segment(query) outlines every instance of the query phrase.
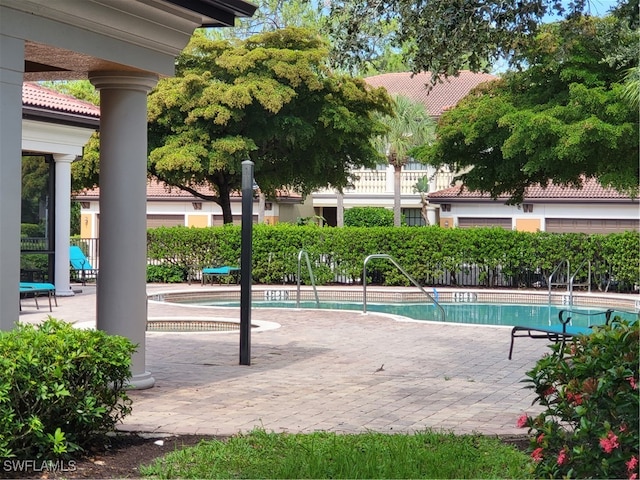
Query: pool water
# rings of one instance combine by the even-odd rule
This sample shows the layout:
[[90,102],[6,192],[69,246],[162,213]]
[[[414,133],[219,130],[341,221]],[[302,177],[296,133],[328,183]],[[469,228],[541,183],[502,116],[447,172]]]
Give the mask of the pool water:
[[[536,305],[483,303],[442,303],[446,316],[446,322],[472,324],[512,326],[544,326],[560,324],[558,317],[560,310],[567,310],[568,306],[558,305]],[[367,311],[397,315],[416,320],[436,320],[440,318],[440,311],[431,303],[367,303]],[[346,310],[363,311],[362,303],[352,302],[334,302],[322,301],[318,307],[315,301],[301,301],[298,308]],[[587,326],[604,323],[605,315],[588,316],[574,313],[571,324],[575,326]],[[279,308],[296,309],[296,301],[255,301],[251,303],[253,308]],[[638,314],[629,312],[614,310],[611,318],[618,316],[626,320],[632,321],[638,319]],[[239,301],[215,301],[205,303],[210,306],[229,307],[239,307]],[[574,312],[590,313],[603,312],[607,308],[587,307],[574,307]]]

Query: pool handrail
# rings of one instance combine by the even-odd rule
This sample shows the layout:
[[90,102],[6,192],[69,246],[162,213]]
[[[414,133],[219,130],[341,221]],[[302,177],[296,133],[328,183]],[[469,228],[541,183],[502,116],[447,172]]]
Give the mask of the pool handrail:
[[297,287],[296,304],[296,308],[299,308],[300,304],[301,288],[301,260],[303,256],[306,258],[306,262],[308,269],[310,277],[311,282],[315,296],[316,304],[316,308],[320,308],[318,295],[314,277],[308,253],[303,249],[298,252],[297,271]]
[[[554,276],[562,266],[566,264],[567,274],[566,278],[568,279],[570,276],[570,264],[568,259],[564,259],[558,263],[555,268],[549,276],[547,280],[548,288],[548,303],[551,304],[552,284],[552,280]],[[568,281],[567,282],[557,283],[555,285],[566,285],[568,288]]]
[[[573,306],[573,290],[575,285],[574,280],[577,275],[584,265],[588,262],[588,282],[587,280],[588,291],[591,292],[591,263],[589,259],[585,259],[577,268],[569,280],[568,292],[569,296],[569,305]],[[584,286],[584,284],[581,285]]]
[[434,297],[430,294],[409,274],[405,271],[391,255],[385,254],[373,254],[365,257],[363,268],[363,313],[366,313],[367,309],[367,295],[366,291],[367,283],[367,264],[370,260],[375,258],[382,259],[386,259],[390,261],[418,288],[428,297],[439,310],[442,316],[441,321],[445,321],[446,317],[446,314],[444,309]]

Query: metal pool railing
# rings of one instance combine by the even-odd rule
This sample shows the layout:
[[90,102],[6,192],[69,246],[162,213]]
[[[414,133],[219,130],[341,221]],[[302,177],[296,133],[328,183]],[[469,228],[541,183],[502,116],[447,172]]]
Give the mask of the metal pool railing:
[[446,314],[444,309],[433,296],[428,293],[417,281],[402,268],[394,258],[387,254],[374,254],[366,257],[364,261],[363,272],[363,313],[366,313],[367,305],[367,295],[366,291],[367,283],[367,269],[366,271],[367,263],[372,259],[387,259],[397,267],[401,272],[404,275],[429,298],[438,309],[441,316],[440,321],[446,321]]

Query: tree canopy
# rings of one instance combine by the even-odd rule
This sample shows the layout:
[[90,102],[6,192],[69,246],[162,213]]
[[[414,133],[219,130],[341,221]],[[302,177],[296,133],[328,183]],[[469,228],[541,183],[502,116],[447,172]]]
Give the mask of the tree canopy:
[[[599,2],[591,0],[573,0],[569,1],[551,0],[506,0],[498,2],[491,0],[335,0],[330,3],[329,35],[332,43],[332,60],[334,64],[354,70],[361,70],[364,64],[375,63],[381,52],[381,45],[392,45],[403,52],[406,62],[414,72],[431,71],[435,81],[441,76],[454,75],[465,67],[473,71],[488,70],[498,59],[506,59],[518,64],[517,53],[524,47],[543,21],[550,15],[563,15],[569,18],[579,18],[582,13],[589,13],[594,2],[594,11]],[[628,19],[630,28],[638,27],[638,0],[618,0],[616,11],[620,16]],[[393,24],[398,24],[394,29],[385,28]]]
[[[385,128],[374,113],[392,113],[392,102],[384,88],[372,89],[362,80],[332,73],[326,65],[327,44],[315,34],[305,29],[288,28],[253,36],[243,41],[225,40],[215,41],[196,34],[177,60],[176,77],[161,80],[149,96],[149,171],[163,181],[221,205],[225,223],[231,223],[230,194],[241,188],[241,161],[251,159],[255,164],[255,179],[262,192],[272,198],[279,189],[290,189],[303,195],[322,187],[343,188],[349,184],[350,169],[375,166],[382,159],[370,140],[384,133]],[[217,194],[209,196],[198,193],[196,186],[211,186]]]
[[559,184],[579,186],[586,177],[597,178],[601,184],[635,195],[638,191],[639,165],[638,107],[625,94],[625,75],[637,68],[638,33],[613,16],[604,18],[584,17],[578,21],[562,22],[544,26],[523,56],[530,66],[526,71],[508,73],[502,79],[480,86],[451,110],[443,114],[437,127],[436,144],[423,146],[410,153],[417,159],[436,166],[449,165],[453,170],[465,172],[459,177],[467,188],[490,193],[494,198],[504,194],[511,195],[511,203],[521,203],[526,186],[534,184],[547,185],[551,180]]

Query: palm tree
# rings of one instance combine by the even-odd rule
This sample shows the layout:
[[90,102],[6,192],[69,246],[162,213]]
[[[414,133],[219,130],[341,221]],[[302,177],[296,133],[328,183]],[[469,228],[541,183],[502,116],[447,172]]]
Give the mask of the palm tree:
[[424,104],[402,96],[394,96],[395,116],[385,116],[381,120],[388,128],[387,133],[374,141],[378,150],[386,156],[389,163],[394,166],[394,226],[400,226],[401,220],[401,176],[402,166],[409,161],[408,152],[413,148],[434,140],[435,123],[429,114]]

